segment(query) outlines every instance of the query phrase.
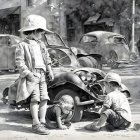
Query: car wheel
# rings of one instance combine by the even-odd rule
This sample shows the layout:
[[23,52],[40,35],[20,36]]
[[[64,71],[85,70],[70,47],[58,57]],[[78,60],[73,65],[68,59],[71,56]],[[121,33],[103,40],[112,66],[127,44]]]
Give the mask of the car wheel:
[[9,88],[8,86],[7,88],[5,88],[2,94],[3,98],[2,96],[2,100],[4,104],[8,103],[8,99],[7,99]]
[[55,101],[59,100],[62,96],[66,95],[70,95],[73,99],[74,100],[74,104],[73,115],[71,119],[72,122],[77,122],[81,120],[83,113],[83,107],[82,106],[78,106],[76,103],[76,98],[79,98],[78,94],[74,91],[69,89],[64,89],[60,91],[59,91],[55,97],[54,100]]
[[90,59],[87,57],[82,57],[78,58],[80,65],[84,67],[88,67],[92,68],[93,67],[93,63],[92,63],[91,59]]
[[93,67],[94,68],[102,69],[102,64],[96,59],[90,56],[86,56],[91,60]]
[[131,62],[135,62],[137,59],[137,55],[135,53],[131,53],[130,56],[130,60]]
[[87,56],[87,59],[88,57],[91,61],[93,66],[93,68],[97,68],[98,67],[98,63],[96,59],[90,56]]
[[107,65],[112,68],[118,68],[119,65],[116,61],[118,60],[118,56],[115,51],[110,51],[109,54],[107,62]]

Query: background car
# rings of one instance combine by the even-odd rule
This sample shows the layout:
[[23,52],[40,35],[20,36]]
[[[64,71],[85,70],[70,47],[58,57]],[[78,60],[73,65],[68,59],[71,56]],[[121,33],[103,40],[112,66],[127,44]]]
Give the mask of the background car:
[[78,46],[76,47],[84,49],[87,54],[100,54],[102,57],[102,63],[105,64],[106,64],[112,68],[117,68],[119,64],[124,63],[129,63],[130,57],[130,53],[129,48],[127,44],[124,36],[117,33],[110,32],[104,31],[95,31],[87,33],[86,34],[81,37],[83,38],[81,38]]
[[15,49],[17,45],[21,40],[22,39],[17,36],[8,34],[0,34],[0,70],[14,70],[16,69],[15,62]]
[[101,55],[97,54],[89,54],[82,48],[71,47],[71,49],[77,57],[79,62],[81,66],[85,67],[89,67],[94,68],[102,69],[102,66],[101,57],[102,59]]

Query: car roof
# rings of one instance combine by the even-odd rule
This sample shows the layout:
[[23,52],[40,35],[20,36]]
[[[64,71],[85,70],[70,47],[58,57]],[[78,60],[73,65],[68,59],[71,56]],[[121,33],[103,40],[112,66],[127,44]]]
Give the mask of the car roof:
[[11,36],[20,37],[15,35],[10,34],[0,34],[0,36]]
[[92,37],[92,35],[97,36],[97,38],[103,37],[107,37],[106,38],[110,36],[119,36],[124,38],[124,36],[118,33],[111,32],[105,31],[92,31],[94,32],[89,32],[84,35],[91,35]]
[[22,38],[18,36],[10,34],[0,34],[0,36],[4,36],[2,37],[6,36],[10,36],[15,38],[19,40],[20,42],[22,39]]

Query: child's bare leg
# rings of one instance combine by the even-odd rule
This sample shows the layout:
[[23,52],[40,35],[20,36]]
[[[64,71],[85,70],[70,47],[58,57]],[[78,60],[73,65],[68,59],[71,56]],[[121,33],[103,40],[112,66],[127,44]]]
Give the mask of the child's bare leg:
[[107,116],[103,113],[99,119],[97,123],[97,127],[99,127],[99,128],[103,126],[106,122],[107,120]]
[[40,122],[38,116],[38,111],[39,105],[38,107],[38,102],[31,102],[30,107],[30,109],[33,121],[33,125],[39,124]]
[[45,123],[46,122],[45,118],[47,109],[47,100],[45,100],[41,102],[39,108],[39,110],[40,122]]
[[101,116],[98,121],[94,122],[93,123],[86,126],[85,125],[85,129],[95,131],[101,130],[99,129],[105,124],[107,120],[107,116],[105,114],[101,114]]

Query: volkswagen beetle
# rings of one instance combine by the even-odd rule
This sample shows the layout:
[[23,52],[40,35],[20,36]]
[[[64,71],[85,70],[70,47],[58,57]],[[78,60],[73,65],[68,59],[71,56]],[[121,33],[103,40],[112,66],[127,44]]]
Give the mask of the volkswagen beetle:
[[116,68],[120,65],[119,64],[125,63],[128,64],[130,59],[130,53],[129,48],[126,41],[125,37],[123,35],[116,33],[104,31],[94,31],[92,32],[91,32],[84,34],[80,40],[79,45],[77,47],[84,49],[88,54],[98,54],[102,56],[102,63],[105,64],[106,64],[112,68]]

